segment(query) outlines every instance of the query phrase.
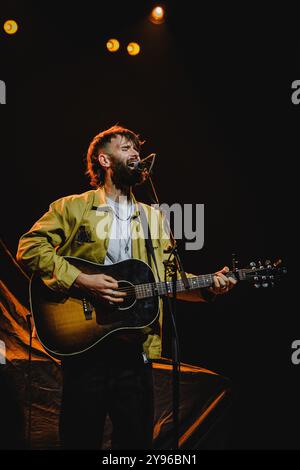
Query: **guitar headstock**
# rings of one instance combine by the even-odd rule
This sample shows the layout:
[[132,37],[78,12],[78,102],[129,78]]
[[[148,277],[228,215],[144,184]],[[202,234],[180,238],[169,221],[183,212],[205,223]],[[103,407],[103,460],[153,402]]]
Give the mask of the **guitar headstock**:
[[250,263],[250,268],[244,269],[239,269],[238,272],[240,280],[246,280],[252,282],[256,288],[265,287],[274,287],[275,283],[279,281],[283,275],[287,273],[287,269],[281,265],[283,260],[279,259],[272,263],[269,259],[265,261],[264,264],[260,261]]

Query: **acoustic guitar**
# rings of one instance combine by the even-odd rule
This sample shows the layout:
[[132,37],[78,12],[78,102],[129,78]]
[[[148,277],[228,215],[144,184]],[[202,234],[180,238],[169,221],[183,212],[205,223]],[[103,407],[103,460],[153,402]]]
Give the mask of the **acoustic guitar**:
[[[159,316],[159,300],[161,296],[171,295],[173,290],[173,282],[156,282],[152,269],[143,261],[136,259],[130,259],[111,265],[102,265],[74,257],[64,257],[67,261],[86,274],[106,274],[118,280],[118,290],[126,292],[123,303],[117,304],[112,304],[85,293],[77,288],[73,287],[66,293],[57,292],[47,287],[35,273],[30,281],[30,304],[38,338],[43,346],[53,357],[60,358],[80,354],[93,347],[109,335],[118,331],[135,330],[142,329],[152,324]],[[264,265],[257,266],[253,263],[252,267],[244,269],[236,269],[226,274],[240,281],[251,281],[256,287],[261,286],[266,287],[271,285],[287,270],[279,266],[280,261],[271,265],[269,261]],[[182,280],[177,280],[176,287],[177,292],[213,286],[213,274],[205,274],[188,278],[189,286],[187,290]]]

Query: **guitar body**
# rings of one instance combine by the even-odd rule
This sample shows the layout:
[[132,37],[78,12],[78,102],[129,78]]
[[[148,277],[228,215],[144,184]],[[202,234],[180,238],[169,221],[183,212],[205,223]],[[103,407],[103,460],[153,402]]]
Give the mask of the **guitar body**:
[[136,330],[141,329],[153,323],[159,315],[159,296],[150,296],[146,298],[140,298],[136,293],[134,286],[144,284],[155,283],[155,279],[151,269],[145,262],[135,259],[131,259],[111,265],[102,265],[73,257],[65,257],[65,259],[86,274],[106,274],[118,280],[119,289],[127,289],[128,293],[121,304],[110,304],[89,296],[78,289],[72,287],[67,294],[59,293],[48,288],[38,276],[34,275],[31,280],[30,287],[30,297],[31,309],[38,337],[45,349],[55,357],[60,358],[79,354],[90,349],[109,335],[117,331]]

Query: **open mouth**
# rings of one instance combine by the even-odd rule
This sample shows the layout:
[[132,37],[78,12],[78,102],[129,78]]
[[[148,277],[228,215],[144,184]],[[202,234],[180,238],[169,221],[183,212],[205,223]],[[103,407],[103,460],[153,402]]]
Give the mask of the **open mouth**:
[[127,166],[133,168],[134,168],[135,164],[139,161],[137,158],[129,158],[127,162]]

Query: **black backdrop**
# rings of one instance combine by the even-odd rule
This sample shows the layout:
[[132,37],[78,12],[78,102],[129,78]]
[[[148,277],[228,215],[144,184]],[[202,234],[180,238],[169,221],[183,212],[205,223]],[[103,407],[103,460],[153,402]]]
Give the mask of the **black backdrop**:
[[[146,141],[142,154],[158,153],[153,180],[162,203],[205,203],[205,241],[203,250],[183,252],[184,244],[180,243],[185,269],[195,273],[211,272],[231,262],[231,252],[237,253],[242,266],[253,260],[282,258],[289,271],[285,280],[274,289],[258,290],[240,284],[230,295],[221,297],[212,305],[178,303],[178,319],[183,361],[201,365],[231,377],[236,391],[230,448],[299,448],[297,425],[299,421],[299,367],[291,363],[292,341],[300,338],[298,310],[293,304],[298,292],[296,265],[297,187],[297,160],[299,153],[299,136],[300,107],[291,103],[292,82],[300,78],[299,61],[299,40],[293,12],[259,7],[196,7],[197,2],[165,2],[168,14],[165,25],[152,25],[146,18],[154,2],[130,2],[63,2],[13,1],[1,3],[1,20],[15,18],[21,27],[16,35],[8,37],[1,28],[1,52],[0,79],[6,82],[8,103],[0,108],[1,117],[2,235],[4,242],[15,253],[19,236],[47,209],[49,203],[59,197],[89,189],[84,173],[84,156],[89,142],[95,134],[117,122],[139,133]],[[140,56],[129,57],[123,48],[130,40],[137,40],[142,47]],[[105,51],[105,41],[117,36],[123,47],[115,55]],[[169,323],[166,317],[164,349],[169,354]],[[145,186],[135,192],[140,199],[150,202]]]

